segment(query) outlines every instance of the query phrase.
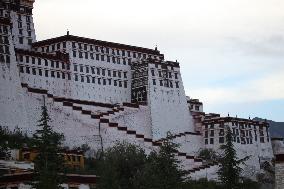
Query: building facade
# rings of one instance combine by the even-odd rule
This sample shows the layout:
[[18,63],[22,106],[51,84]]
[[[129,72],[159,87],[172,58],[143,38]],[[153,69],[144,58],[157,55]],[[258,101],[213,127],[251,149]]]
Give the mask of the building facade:
[[231,117],[221,117],[217,114],[204,114],[203,105],[199,100],[187,97],[184,90],[179,63],[175,61],[167,61],[157,48],[151,49],[75,36],[68,34],[54,38],[41,41],[36,41],[32,12],[34,0],[5,0],[0,2],[0,88],[0,125],[13,129],[17,127],[31,135],[35,130],[40,114],[40,108],[45,100],[52,120],[51,124],[56,131],[65,134],[65,145],[71,147],[87,144],[95,150],[104,149],[113,145],[118,141],[125,141],[139,145],[147,151],[156,150],[169,131],[173,134],[173,140],[182,145],[176,154],[177,158],[181,160],[183,168],[191,171],[191,176],[196,179],[206,177],[210,179],[217,179],[218,164],[204,164],[203,160],[197,157],[199,152],[205,148],[211,148],[218,151],[220,146],[225,142],[225,129],[229,127],[234,133],[234,143],[241,158],[248,155],[252,157],[248,162],[247,172],[252,173],[249,177],[255,178],[260,169],[261,161],[271,161],[273,155],[267,123]]

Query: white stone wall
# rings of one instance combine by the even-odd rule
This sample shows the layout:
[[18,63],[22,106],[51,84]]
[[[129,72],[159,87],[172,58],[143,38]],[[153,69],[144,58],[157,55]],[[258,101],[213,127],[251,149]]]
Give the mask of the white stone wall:
[[[173,77],[173,88],[162,86],[160,86],[160,80],[164,80],[165,78],[159,76],[159,70],[162,70],[160,64],[156,69],[154,64],[149,64],[149,78],[148,80],[149,84],[148,99],[148,103],[151,109],[151,113],[153,136],[154,139],[159,139],[165,137],[167,132],[170,131],[172,134],[181,133],[188,131],[194,131],[193,121],[191,116],[187,105],[185,93],[182,81],[179,68],[174,67],[172,71],[169,65],[167,70],[171,70]],[[174,73],[178,73],[178,77],[176,80],[174,77]],[[178,82],[179,87],[177,89],[175,82]],[[155,76],[152,76],[152,71],[150,70],[154,70]],[[153,84],[153,78],[156,82],[156,85]]]
[[284,187],[284,164],[283,162],[279,162],[275,164],[275,180],[276,184],[275,189],[283,189]]

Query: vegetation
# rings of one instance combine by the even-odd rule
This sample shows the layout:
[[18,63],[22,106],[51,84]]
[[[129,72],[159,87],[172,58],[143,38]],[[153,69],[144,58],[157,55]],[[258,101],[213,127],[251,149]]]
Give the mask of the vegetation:
[[180,189],[183,183],[186,179],[186,173],[179,166],[179,161],[175,159],[174,153],[176,152],[178,146],[170,140],[166,140],[160,148],[159,152],[151,152],[149,156],[146,155],[143,149],[132,144],[124,143],[118,143],[113,147],[106,150],[101,159],[97,160],[97,165],[98,175],[100,175],[100,179],[98,184],[98,188],[118,189],[122,188],[127,189]]
[[59,184],[62,184],[64,180],[64,176],[62,174],[65,170],[63,157],[60,154],[60,147],[63,139],[63,135],[57,134],[59,133],[54,132],[49,124],[50,119],[45,104],[42,108],[42,113],[41,118],[38,125],[39,128],[33,136],[34,140],[33,146],[37,149],[39,153],[36,158],[34,164],[35,162],[34,178],[33,187],[37,189],[48,189],[52,188],[54,189],[61,188]]
[[202,149],[199,153],[198,157],[204,160],[208,163],[215,162],[213,161],[217,161],[219,160],[219,156],[213,149],[209,149],[205,148],[206,149]]
[[233,140],[233,136],[231,131],[228,127],[226,134],[226,142],[225,144],[221,146],[221,148],[224,152],[224,153],[223,157],[221,157],[219,162],[220,164],[220,168],[218,172],[220,181],[223,183],[225,189],[239,189],[240,187],[241,175],[242,169],[239,165],[245,162],[248,158],[248,157],[238,160],[237,157],[236,151],[234,148]]

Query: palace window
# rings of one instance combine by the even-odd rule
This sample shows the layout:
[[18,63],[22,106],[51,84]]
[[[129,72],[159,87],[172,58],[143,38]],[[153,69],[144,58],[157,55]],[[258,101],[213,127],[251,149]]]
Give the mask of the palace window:
[[92,77],[92,83],[95,83],[96,78],[94,77]]
[[114,71],[113,72],[113,77],[116,77],[117,74],[116,73],[118,72]]
[[87,83],[90,83],[90,79],[87,75]]
[[110,56],[107,56],[107,62],[110,62]]
[[54,61],[51,61],[51,67],[54,68]]
[[101,85],[101,78],[98,78],[98,84]]
[[219,143],[222,143],[220,144],[224,143],[224,137],[219,137]]
[[41,65],[41,60],[42,59],[38,58],[38,65]]
[[19,37],[19,43],[22,44],[23,44],[23,37]]
[[24,73],[24,67],[22,66],[20,66],[20,72],[23,73]]
[[106,79],[103,79],[103,85],[106,85]]
[[42,76],[42,70],[41,69],[37,70],[39,71],[39,75]]
[[93,67],[91,67],[92,74],[95,74],[95,68]]
[[84,82],[84,76],[81,76],[81,82]]
[[48,77],[49,75],[49,71],[47,70],[45,70],[45,77]]
[[86,73],[89,73],[89,68],[90,67],[86,66]]
[[77,65],[73,65],[74,67],[74,71],[77,71]]
[[127,78],[127,72],[124,72],[124,78]]
[[108,76],[111,77],[111,70],[108,70]]
[[116,63],[116,58],[114,57],[112,57],[112,62],[115,63]]
[[90,53],[90,56],[93,61],[94,59],[94,54],[92,53]]
[[80,65],[80,72],[83,72],[83,65]]
[[75,75],[75,81],[78,81],[78,75],[75,74],[74,77]]
[[60,78],[60,72],[57,72],[57,78]]
[[210,136],[213,137],[214,137],[214,130],[210,130]]
[[104,61],[104,55],[101,55],[101,61]]
[[85,59],[88,59],[88,52],[85,52]]
[[160,86],[163,86],[163,80],[160,80]]
[[118,75],[118,77],[121,78],[121,72],[119,70]]
[[205,139],[205,143],[207,146],[208,142],[208,139]]
[[53,71],[51,71],[51,77],[55,77],[55,72]]
[[26,56],[26,63],[29,63],[29,56]]
[[179,82],[175,82],[176,84],[176,88],[179,88]]
[[110,86],[112,84],[112,80],[110,79],[108,79],[109,83]]
[[62,79],[65,79],[65,75],[66,74],[62,73]]
[[100,75],[100,68],[97,68],[97,75]]
[[76,57],[76,51],[73,51],[73,57]]
[[210,138],[210,144],[214,144],[214,138]]
[[6,55],[6,63],[10,63],[10,56],[8,55]]
[[154,75],[155,77],[155,72],[153,68],[151,71],[153,77]]
[[122,81],[119,81],[119,87],[122,87]]
[[83,53],[81,52],[79,52],[79,58],[83,58]]
[[59,68],[59,62],[57,60],[56,64],[56,68]]
[[96,54],[96,60],[99,61],[99,54]]
[[46,59],[44,59],[45,63],[45,66],[48,66],[48,60]]

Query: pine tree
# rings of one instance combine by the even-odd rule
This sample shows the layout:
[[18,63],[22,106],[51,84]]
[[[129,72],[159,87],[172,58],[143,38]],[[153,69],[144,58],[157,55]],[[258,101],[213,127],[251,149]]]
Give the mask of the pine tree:
[[186,179],[187,172],[181,169],[180,165],[180,161],[176,159],[175,154],[179,146],[179,145],[173,142],[171,138],[173,138],[169,132],[167,138],[167,139],[163,141],[162,146],[161,144],[160,149],[157,153],[156,151],[151,152],[147,159],[147,162],[141,176],[140,183],[141,181],[140,188],[143,189],[180,189],[183,183]]
[[222,182],[224,185],[225,189],[236,189],[240,187],[240,178],[242,170],[241,166],[240,168],[240,164],[241,164],[248,159],[248,157],[238,160],[237,157],[236,151],[234,148],[233,140],[233,136],[230,128],[227,129],[226,138],[226,142],[221,148],[224,152],[224,156],[220,158],[220,168],[218,172],[219,177]]
[[4,159],[4,160],[8,158],[9,158],[8,145],[8,140],[7,129],[4,128],[0,126],[0,159]]
[[34,147],[38,150],[38,154],[34,162],[35,163],[34,178],[33,187],[37,189],[54,189],[61,188],[59,184],[62,184],[64,180],[64,176],[63,174],[65,169],[64,166],[64,160],[60,152],[60,147],[63,140],[63,135],[54,132],[49,124],[50,120],[46,105],[42,106],[42,111],[41,118],[38,125],[39,128],[34,135]]

